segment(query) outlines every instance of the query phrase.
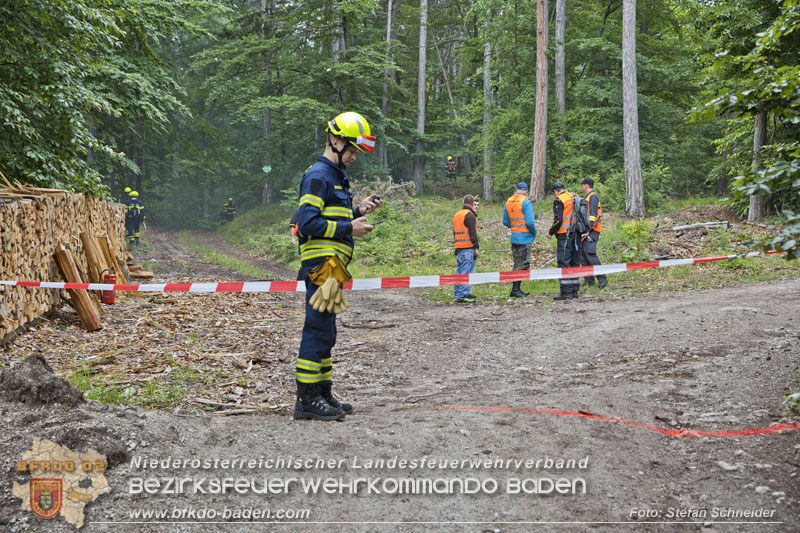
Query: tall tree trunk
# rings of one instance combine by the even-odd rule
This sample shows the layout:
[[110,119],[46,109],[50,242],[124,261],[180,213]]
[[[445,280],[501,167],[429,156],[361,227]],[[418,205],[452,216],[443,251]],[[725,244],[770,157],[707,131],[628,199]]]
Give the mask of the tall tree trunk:
[[207,179],[202,179],[203,185],[201,195],[202,196],[201,205],[201,215],[202,219],[207,219],[208,217],[209,194],[209,190],[208,186]]
[[531,177],[530,198],[535,201],[544,197],[545,191],[547,129],[548,66],[547,61],[548,31],[548,13],[547,0],[536,0],[537,8],[537,26],[536,95],[534,141]]
[[179,132],[182,131],[181,116],[176,111],[173,115],[173,122],[176,126],[176,130],[171,139],[172,145],[170,181],[171,199],[171,222],[173,227],[179,227],[182,220],[182,206],[179,193],[180,185],[180,157],[181,137]]
[[[382,90],[382,114],[385,124],[389,113],[388,83],[392,76],[393,69],[389,68],[389,63],[392,58],[390,47],[391,49],[392,25],[392,14],[393,0],[388,0],[387,13],[386,40],[385,65],[384,78]],[[388,166],[387,155],[387,144],[385,140],[381,140],[379,144],[378,161],[383,168]]]
[[413,174],[414,183],[418,194],[424,194],[424,175],[425,157],[422,153],[424,149],[424,143],[422,138],[425,132],[426,90],[426,68],[427,64],[426,55],[428,0],[420,0],[420,24],[419,47],[418,92],[418,104],[417,133],[418,137],[416,141]]
[[[755,116],[754,127],[753,154],[752,167],[754,171],[759,171],[764,169],[764,165],[761,156],[761,151],[766,141],[767,127],[767,111],[766,107],[762,102],[757,105],[757,112]],[[748,222],[753,222],[765,217],[766,206],[765,197],[761,194],[754,194],[750,196],[748,216]]]
[[[340,63],[340,54],[346,50],[346,20],[338,3],[332,3],[332,9],[334,13],[335,24],[334,25],[331,46],[332,59],[334,64]],[[345,90],[340,87],[335,87],[332,103],[335,106],[342,104],[346,101],[346,97]]]
[[[264,165],[270,164],[270,152],[269,148],[271,124],[271,110],[267,108],[263,108],[261,126],[264,150]],[[268,17],[272,9],[272,0],[261,0],[261,15],[260,38],[265,41],[267,37],[267,29]],[[272,202],[272,197],[273,193],[269,175],[267,174],[264,179],[264,184],[262,192],[262,203],[267,204]],[[270,79],[270,73],[266,57],[262,56],[262,62],[261,66],[265,87],[265,95],[269,93]]]
[[[434,36],[433,40],[441,68],[447,91],[452,113],[458,124],[458,126],[463,145],[466,146],[468,142],[468,137],[460,121],[460,113],[453,96],[449,79],[447,66],[444,61],[436,38]],[[472,173],[471,158],[468,154],[465,154],[464,158],[464,170],[465,174],[469,175]]]
[[492,94],[491,85],[491,43],[487,40],[484,46],[483,90],[484,94],[483,138],[484,149],[483,166],[484,173],[483,178],[483,196],[485,200],[491,200],[492,196],[492,148],[489,128],[491,119]]
[[555,33],[556,43],[555,66],[555,95],[558,111],[562,115],[565,111],[565,90],[566,86],[565,67],[565,29],[566,17],[565,8],[566,0],[556,0],[556,11],[555,20],[556,24]]
[[636,59],[636,0],[623,0],[622,74],[623,96],[624,165],[626,182],[626,198],[624,215],[634,217],[643,217],[645,213],[639,139],[638,118]]
[[[729,185],[729,177],[728,172],[731,170],[726,166],[731,153],[730,149],[727,148],[722,151],[721,155],[726,164],[724,171],[718,178],[715,187],[715,194],[718,196],[724,196],[727,194]],[[730,122],[735,116],[733,112],[727,112],[725,115],[726,122]]]
[[135,189],[141,195],[143,187],[143,176],[145,172],[146,144],[146,127],[144,119],[142,119],[141,128],[141,153],[139,163],[139,172],[136,176],[135,181]]

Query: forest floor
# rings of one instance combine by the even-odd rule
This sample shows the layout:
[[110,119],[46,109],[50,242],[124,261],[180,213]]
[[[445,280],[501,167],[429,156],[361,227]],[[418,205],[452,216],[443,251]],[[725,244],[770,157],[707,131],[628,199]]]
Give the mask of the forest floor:
[[[256,531],[265,525],[224,524],[223,509],[309,510],[309,517],[286,520],[280,531],[526,531],[539,528],[664,531],[664,521],[679,530],[797,531],[800,518],[800,430],[745,436],[671,436],[668,432],[682,429],[725,432],[799,421],[782,417],[780,406],[786,393],[797,392],[800,363],[800,279],[795,274],[774,281],[654,294],[616,293],[612,275],[607,290],[588,290],[579,300],[563,303],[541,294],[520,300],[461,306],[430,301],[414,290],[363,291],[348,294],[352,309],[339,318],[334,373],[336,395],[355,404],[356,413],[337,423],[292,421],[294,361],[303,322],[303,294],[143,294],[122,298],[105,314],[103,331],[86,334],[69,306],[4,348],[3,368],[34,354],[42,354],[58,374],[81,386],[87,395],[122,405],[95,402],[69,410],[56,404],[34,407],[0,399],[0,459],[8,474],[0,478],[0,527],[12,531],[72,531],[62,517],[46,522],[21,509],[10,484],[29,480],[14,468],[35,437],[49,438],[79,452],[91,447],[109,455],[111,492],[85,508],[86,531]],[[178,494],[132,494],[136,477],[207,479],[233,477],[278,480],[379,479],[375,493],[365,484],[344,488],[344,494],[305,494],[298,482],[285,494],[192,494],[192,481]],[[242,280],[242,276],[204,261],[170,231],[150,230],[135,257],[156,272],[156,281]],[[224,468],[143,468],[133,463],[138,459],[338,460],[337,465],[289,465]],[[422,494],[398,494],[393,480],[463,480],[471,477],[484,483],[478,493]],[[295,279],[291,270],[235,249],[214,233],[192,233],[191,238],[282,279]],[[565,479],[578,493],[514,493],[515,481],[523,479],[527,488],[546,492],[549,480]],[[219,511],[217,518],[179,517],[180,509]],[[550,463],[574,460],[575,466]],[[165,511],[165,516],[138,514]]]

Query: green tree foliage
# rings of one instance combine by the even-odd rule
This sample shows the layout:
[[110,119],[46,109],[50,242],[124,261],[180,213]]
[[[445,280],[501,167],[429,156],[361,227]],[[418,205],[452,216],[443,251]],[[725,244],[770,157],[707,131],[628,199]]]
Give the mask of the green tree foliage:
[[101,193],[104,189],[100,173],[90,167],[86,159],[87,150],[104,151],[110,156],[116,155],[113,148],[99,141],[91,131],[88,117],[104,114],[118,114],[107,94],[95,89],[90,82],[91,77],[102,72],[106,65],[102,52],[117,47],[123,34],[117,19],[111,11],[89,1],[8,0],[0,3],[0,20],[4,20],[4,28],[0,35],[0,51],[2,55],[3,75],[0,79],[0,108],[3,118],[0,140],[0,167],[10,178],[35,184]]
[[[733,39],[722,39],[710,70],[711,75],[718,77],[717,87],[696,112],[695,117],[735,116],[740,118],[731,121],[727,135],[720,143],[726,147],[735,147],[746,141],[748,131],[752,139],[752,116],[757,105],[765,105],[772,125],[768,130],[768,139],[762,150],[763,169],[753,169],[747,164],[752,155],[741,149],[735,152],[740,159],[732,168],[739,171],[734,182],[733,204],[746,209],[748,197],[753,194],[767,194],[773,207],[785,217],[786,227],[778,236],[763,243],[767,247],[787,251],[790,258],[800,256],[795,248],[800,238],[800,159],[800,67],[798,61],[800,46],[800,2],[796,0],[784,0],[778,12],[773,2],[763,2],[750,5],[761,13],[762,30],[754,35],[754,41],[743,44]],[[740,9],[739,3],[731,8]]]
[[0,165],[10,177],[25,182],[103,195],[109,191],[114,170],[138,174],[140,170],[131,153],[140,147],[130,139],[167,131],[174,113],[189,114],[189,110],[180,101],[183,91],[173,78],[172,71],[157,52],[158,44],[169,39],[176,30],[201,31],[187,22],[185,15],[208,3],[177,0],[8,0],[0,4],[0,18],[6,23],[0,38],[4,75],[0,82],[0,107],[3,113],[3,134],[0,140]]
[[[152,222],[179,226],[214,225],[225,198],[233,197],[242,212],[261,203],[266,184],[274,202],[282,202],[325,143],[325,122],[342,111],[355,110],[367,116],[376,135],[388,144],[386,165],[374,155],[362,155],[348,173],[360,182],[390,176],[396,181],[411,181],[415,148],[420,7],[419,0],[393,0],[391,52],[387,54],[386,29],[388,0],[266,0],[262,15],[262,0],[8,0],[0,4],[0,15],[6,24],[0,43],[5,76],[0,81],[0,107],[3,117],[0,170],[20,181],[118,197],[126,184],[139,190]],[[658,209],[670,199],[709,192],[719,177],[742,176],[732,193],[743,200],[750,191],[770,191],[773,209],[799,211],[795,195],[784,194],[796,179],[796,56],[796,0],[779,3],[769,0],[638,0],[637,62],[641,151],[647,210]],[[536,41],[535,2],[516,0],[438,0],[429,2],[426,85],[425,190],[480,193],[484,153],[490,153],[494,193],[501,198],[530,176],[535,102]],[[585,176],[594,177],[610,208],[624,198],[621,73],[621,0],[566,2],[566,112],[558,113],[553,100],[549,112],[547,183],[559,180],[574,188]],[[747,173],[752,157],[752,99],[768,104],[772,124],[765,153],[766,170],[757,176]],[[484,128],[483,68],[487,40],[491,46],[489,124]],[[687,122],[685,117],[699,102],[703,87],[713,91],[703,112],[712,120]],[[456,156],[460,184],[443,183],[446,155]],[[387,68],[397,74],[388,78],[387,116],[381,112]],[[552,12],[550,48],[556,47]]]

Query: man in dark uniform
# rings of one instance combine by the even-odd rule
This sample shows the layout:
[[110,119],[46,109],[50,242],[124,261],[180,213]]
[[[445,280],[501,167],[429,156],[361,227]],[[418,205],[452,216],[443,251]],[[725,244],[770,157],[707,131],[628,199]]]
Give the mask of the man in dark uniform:
[[331,351],[336,341],[336,313],[345,311],[349,305],[343,295],[340,287],[350,279],[346,267],[353,255],[354,237],[364,236],[374,228],[363,217],[381,206],[381,200],[374,195],[369,196],[354,207],[349,189],[351,184],[344,170],[357,159],[358,152],[373,153],[375,141],[367,122],[359,113],[347,112],[339,115],[327,124],[327,147],[302,178],[297,219],[299,250],[306,289],[306,314],[296,367],[297,398],[293,417],[301,419],[337,420],[354,411],[352,405],[338,401],[332,394],[332,366]]
[[[553,224],[549,230],[549,235],[557,237],[557,260],[559,268],[563,268],[580,266],[580,250],[579,241],[580,237],[574,230],[573,206],[577,208],[575,204],[576,195],[565,190],[564,184],[560,182],[555,182],[552,187],[554,198],[553,208],[554,218]],[[563,277],[560,281],[560,294],[553,300],[565,300],[578,297],[578,293],[580,284],[578,278],[563,279]]]
[[[593,190],[594,180],[587,177],[582,182],[582,187],[588,206],[589,221],[592,225],[589,231],[581,237],[582,243],[581,266],[597,266],[601,265],[600,261],[597,255],[597,243],[599,239],[601,231],[602,208],[600,203],[598,194]],[[607,284],[607,277],[601,274],[597,276],[599,288],[604,288]],[[587,285],[594,286],[594,276],[589,276],[584,278]]]
[[[130,195],[132,202],[132,206],[133,218],[132,222],[133,230],[133,243],[138,246],[140,239],[140,227],[143,222],[145,217],[143,212],[144,206],[142,202],[139,198],[139,193],[136,191],[131,191]],[[129,241],[130,243],[130,236]]]
[[224,204],[223,208],[222,217],[224,221],[230,222],[233,220],[236,213],[237,212],[235,204],[232,198],[228,198],[227,202]]
[[449,181],[455,181],[456,177],[456,164],[453,157],[448,154],[447,159],[446,175]]
[[127,240],[130,245],[134,245],[134,221],[136,214],[135,204],[131,195],[132,189],[129,187],[125,187],[124,191],[126,196],[124,201],[125,211],[125,222],[126,236]]

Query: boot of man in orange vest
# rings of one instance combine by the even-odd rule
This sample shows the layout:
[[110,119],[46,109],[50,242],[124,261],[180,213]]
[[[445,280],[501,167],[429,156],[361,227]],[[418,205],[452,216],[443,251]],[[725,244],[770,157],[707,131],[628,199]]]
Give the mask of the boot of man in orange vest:
[[[457,212],[453,219],[453,228],[455,241],[456,267],[456,274],[470,274],[475,272],[476,262],[479,255],[479,247],[477,233],[477,215],[479,204],[478,200],[471,195],[466,195],[463,200],[462,209]],[[465,285],[454,285],[454,303],[474,303],[477,299],[470,293],[471,287],[470,283]]]
[[[513,266],[513,271],[530,270],[530,246],[536,236],[534,214],[531,202],[527,197],[528,187],[526,183],[521,182],[517,184],[515,194],[508,199],[504,209],[503,224],[511,229],[511,234],[510,238],[512,250]],[[521,281],[512,282],[512,289],[509,296],[515,298],[527,296],[531,293],[521,290]]]
[[[560,182],[555,182],[552,187],[554,198],[553,208],[554,220],[553,224],[549,230],[549,235],[557,237],[557,260],[559,268],[563,268],[580,266],[580,237],[574,230],[573,206],[578,196],[565,190],[564,184]],[[580,283],[578,278],[562,279],[560,281],[560,295],[555,297],[554,300],[566,300],[578,297]]]
[[[587,177],[582,182],[582,187],[588,206],[589,221],[593,225],[588,232],[581,236],[581,245],[582,249],[581,260],[581,266],[597,266],[601,265],[600,261],[597,255],[597,243],[600,237],[601,229],[602,208],[600,202],[598,194],[593,190],[594,180]],[[605,275],[597,275],[599,288],[604,288],[607,284],[607,279]],[[589,276],[584,278],[587,285],[594,286],[594,276]]]

